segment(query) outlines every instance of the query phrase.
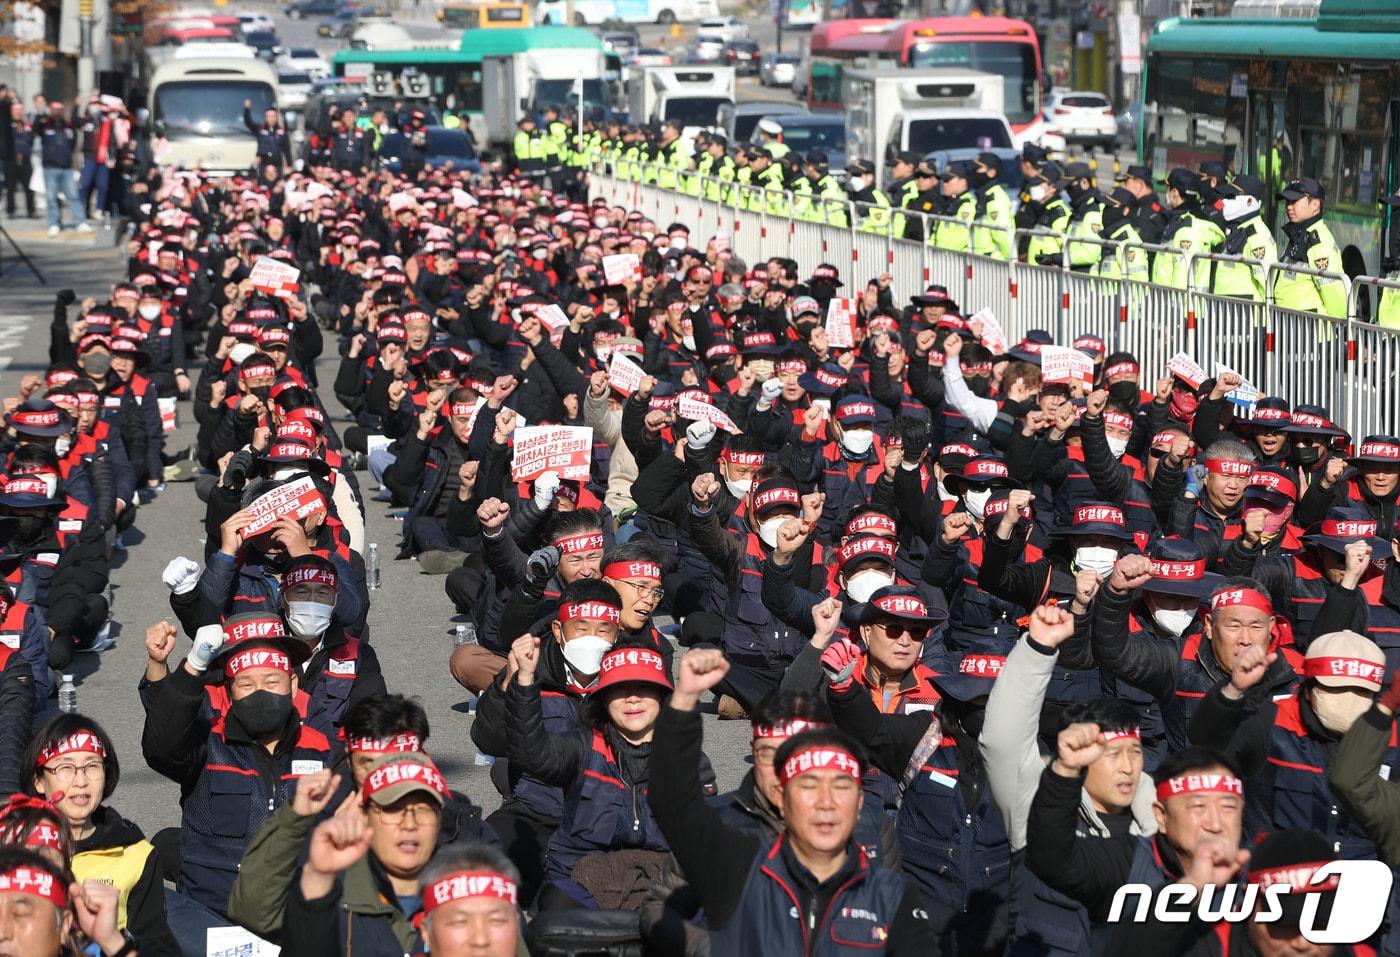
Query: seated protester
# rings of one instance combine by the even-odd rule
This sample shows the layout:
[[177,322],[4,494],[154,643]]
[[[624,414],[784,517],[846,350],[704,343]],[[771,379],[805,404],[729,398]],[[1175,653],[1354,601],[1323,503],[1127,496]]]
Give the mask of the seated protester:
[[224,399],[219,414],[208,416],[201,426],[197,442],[200,448],[207,449],[207,454],[201,464],[215,472],[221,458],[252,443],[256,430],[260,427],[271,428],[271,393],[276,377],[276,367],[267,355],[254,351],[239,363],[237,375],[237,390]]
[[1086,907],[1096,953],[1170,953],[1206,957],[1220,954],[1215,928],[1195,918],[1169,931],[1175,942],[1171,950],[1159,950],[1154,938],[1143,938],[1143,926],[1154,926],[1159,938],[1167,932],[1160,922],[1106,924],[1114,897],[1125,882],[1144,883],[1156,891],[1171,882],[1229,884],[1247,855],[1240,852],[1245,794],[1240,775],[1231,758],[1207,748],[1191,747],[1170,754],[1158,768],[1154,814],[1158,828],[1153,836],[1121,834],[1104,839],[1085,839],[1077,836],[1086,771],[1101,758],[1109,743],[1102,728],[1084,721],[1064,727],[1057,739],[1057,754],[1043,772],[1028,814],[1026,866],[1049,887]]
[[816,946],[831,954],[931,954],[939,951],[920,896],[892,869],[872,865],[855,835],[863,810],[861,746],[835,728],[807,728],[788,737],[772,756],[776,787],[764,790],[783,816],[783,829],[775,837],[730,823],[705,800],[699,696],[715,687],[727,668],[722,651],[699,648],[688,651],[679,666],[678,689],[661,709],[651,760],[649,806],[707,917],[712,953],[749,957],[761,954],[798,953]]
[[310,653],[299,669],[299,683],[310,699],[305,718],[310,725],[332,738],[346,711],[362,700],[387,693],[377,654],[368,642],[346,633],[345,626],[333,622],[340,585],[340,576],[333,562],[314,554],[306,554],[289,559],[280,581],[280,608],[289,636],[307,644]]
[[[1288,469],[1290,449],[1289,430],[1291,418],[1287,399],[1275,396],[1263,396],[1254,405],[1249,418],[1235,417],[1231,423],[1234,429],[1256,452],[1258,465]],[[1202,420],[1201,412],[1198,408],[1196,423],[1198,431]]]
[[[924,600],[919,590],[907,585],[881,585],[865,602],[846,607],[831,598],[815,606],[810,614],[816,624],[813,636],[784,676],[781,689],[803,693],[818,693],[825,683],[820,659],[835,636],[845,641],[847,633],[838,627],[841,616],[846,613],[850,620],[849,639],[857,644],[860,658],[855,671],[856,680],[869,691],[872,701],[882,714],[905,714],[935,709],[940,698],[934,684],[935,672],[920,661],[928,642],[931,624],[938,621],[935,609],[928,609],[929,624],[912,624],[897,617],[882,614],[869,621],[861,622],[870,604],[894,595]],[[874,766],[867,768],[864,784],[871,809],[897,809],[899,801],[898,783]]]
[[[1251,647],[1276,648],[1277,624],[1270,600],[1257,581],[1247,578],[1223,578],[1206,573],[1206,560],[1194,543],[1165,538],[1153,544],[1146,555],[1124,555],[1100,589],[1094,601],[1092,639],[1094,659],[1106,679],[1113,680],[1117,695],[1139,705],[1145,744],[1150,750],[1158,714],[1169,753],[1187,744],[1187,725],[1204,695],[1229,675],[1237,658]],[[1289,659],[1300,662],[1298,655],[1289,648],[1268,665],[1264,678],[1250,693],[1251,700],[1289,693],[1299,679]],[[1157,710],[1143,708],[1150,701]]]
[[1293,409],[1287,430],[1290,446],[1287,464],[1294,471],[1300,490],[1307,490],[1299,499],[1297,524],[1305,526],[1320,519],[1331,504],[1335,488],[1347,474],[1346,448],[1350,441],[1350,435],[1331,421],[1329,411],[1324,406],[1300,404]]
[[[1344,627],[1371,634],[1400,667],[1400,611],[1384,600],[1386,572],[1369,564],[1372,555],[1383,559],[1391,557],[1391,543],[1364,509],[1331,509],[1323,521],[1306,530],[1296,551],[1284,551],[1261,557],[1257,552],[1242,548],[1227,552],[1227,571],[1247,575],[1261,582],[1291,624],[1297,648],[1304,652],[1318,631]],[[1324,625],[1323,618],[1341,617]]]
[[986,435],[991,428],[998,412],[998,403],[991,395],[992,354],[979,343],[965,340],[964,335],[954,331],[942,341],[944,359],[941,373],[948,411],[956,414],[956,420],[945,423],[945,440],[950,441],[965,439],[973,435]]
[[[871,761],[903,789],[896,821],[902,870],[929,903],[930,922],[944,952],[964,954],[1000,954],[1008,932],[1010,858],[1006,826],[987,786],[987,772],[977,744],[985,713],[985,700],[1005,658],[980,652],[952,652],[936,664],[932,681],[940,697],[938,709],[882,715],[870,695],[855,679],[861,655],[855,645],[845,640],[831,643],[821,657],[836,725],[858,740],[873,742]],[[929,625],[928,609],[916,595],[889,590],[871,597],[858,618],[863,625],[894,621],[907,629]]]
[[[48,397],[75,418],[76,430],[67,454],[60,456],[61,463],[76,461],[92,461],[100,467],[104,459],[110,464],[115,499],[114,510],[120,528],[130,527],[135,515],[134,510],[130,511],[135,500],[135,473],[120,431],[99,416],[100,406],[98,393],[88,380],[80,377],[56,389],[49,389]],[[72,396],[74,408],[64,405],[64,396]]]
[[135,824],[126,820],[107,803],[117,788],[121,768],[112,740],[98,723],[79,714],[59,714],[45,723],[28,743],[22,764],[24,793],[48,798],[61,815],[71,840],[70,868],[77,881],[96,880],[111,884],[119,893],[118,928],[129,930],[141,940],[141,953],[177,957],[180,952],[166,922],[163,870],[156,850]]
[[64,957],[85,952],[90,943],[103,955],[144,952],[144,943],[117,928],[116,889],[99,881],[90,879],[80,884],[70,883],[65,867],[27,847],[0,846],[0,913],[7,915],[7,934],[17,953],[29,957]]
[[10,457],[8,471],[11,476],[36,477],[55,484],[55,496],[64,498],[65,506],[57,516],[57,532],[60,548],[66,548],[78,540],[89,522],[104,532],[111,526],[112,504],[107,502],[105,517],[99,507],[93,504],[91,490],[86,481],[87,475],[71,472],[72,480],[63,477],[61,465],[52,448],[37,444],[25,443],[14,449]]
[[[534,673],[545,734],[566,734],[581,727],[580,711],[586,695],[596,688],[602,659],[616,642],[621,626],[621,601],[613,587],[593,579],[578,579],[564,585],[554,620],[550,623],[535,662]],[[506,800],[487,820],[522,873],[522,901],[529,904],[542,882],[545,846],[564,813],[564,792],[562,783],[545,781],[514,762],[506,767],[508,786]],[[508,697],[515,675],[508,665],[479,697],[471,732],[472,741],[481,752],[501,758],[509,755],[514,731],[508,711]]]
[[[319,462],[325,464],[325,478],[331,487],[336,521],[343,529],[336,535],[351,552],[362,556],[366,550],[364,523],[364,509],[358,483],[341,452],[329,447],[325,414],[316,406],[291,408],[282,417],[262,458],[274,476],[288,477],[299,472],[322,472]],[[278,454],[277,445],[291,443],[285,454]],[[281,397],[305,391],[298,389],[288,389]],[[302,454],[301,445],[307,446],[310,454]]]
[[[1040,741],[1042,710],[1058,653],[1075,634],[1075,616],[1053,606],[1038,606],[1030,617],[1028,633],[1011,651],[988,697],[985,722],[979,741],[991,793],[1004,818],[1013,857],[1013,921],[1007,953],[1030,955],[1078,955],[1092,952],[1093,933],[1084,907],[1045,886],[1023,867],[1030,806],[1050,755],[1044,753]],[[1143,748],[1134,708],[1126,702],[1109,698],[1066,704],[1058,717],[1065,726],[1086,722],[1098,725],[1108,741],[1103,753],[1089,766],[1080,802],[1077,832],[1083,839],[1118,839],[1127,834],[1151,835],[1157,828],[1151,809],[1154,799],[1152,779],[1143,772]]]
[[[153,488],[162,484],[164,465],[162,457],[165,441],[155,384],[139,371],[149,365],[149,355],[130,339],[114,336],[110,341],[110,366],[112,377],[103,392],[104,409],[118,409],[122,418],[134,417],[144,435],[143,457],[132,459],[138,485]],[[134,401],[134,406],[126,404],[127,397]]]
[[[58,515],[68,507],[54,474],[40,475],[10,475],[0,485],[0,514],[15,520],[0,552],[0,571],[11,587],[17,605],[11,607],[2,627],[10,633],[31,628],[29,609],[38,613],[38,626],[46,626],[49,634],[48,662],[55,669],[65,668],[78,648],[102,650],[96,641],[110,611],[104,595],[109,569],[105,533],[97,522],[85,522],[80,532],[65,543],[59,537]],[[42,687],[45,697],[51,684],[37,661],[30,659],[35,671],[36,690]],[[21,653],[29,656],[28,645],[21,643]]]
[[[359,957],[420,952],[421,943],[414,919],[420,911],[419,878],[438,846],[443,808],[450,791],[437,767],[425,753],[387,754],[375,762],[359,790],[360,812],[333,815],[320,823],[312,833],[299,874],[290,884],[282,928],[282,948],[289,954]],[[321,789],[307,796],[302,817],[319,815],[334,792],[327,779]]]
[[[1252,833],[1287,828],[1318,830],[1343,859],[1357,860],[1377,857],[1377,846],[1358,823],[1343,812],[1325,774],[1336,745],[1350,727],[1371,705],[1384,683],[1385,656],[1374,642],[1354,632],[1342,631],[1315,637],[1303,662],[1302,682],[1291,696],[1280,699],[1244,697],[1260,682],[1276,653],[1262,647],[1253,647],[1236,657],[1229,677],[1204,696],[1188,727],[1191,742],[1220,750],[1237,762],[1249,791],[1244,826]],[[1388,779],[1400,769],[1400,753],[1391,747],[1380,769],[1381,778]]]
[[[167,893],[167,915],[172,930],[186,954],[204,946],[207,928],[227,925],[225,914],[230,891],[247,844],[276,808],[291,799],[297,778],[330,765],[333,756],[329,740],[302,720],[293,703],[299,685],[295,670],[308,650],[304,643],[289,639],[264,616],[252,615],[230,617],[219,634],[203,631],[183,663],[161,684],[144,722],[141,751],[151,769],[181,785],[181,866],[175,892]],[[227,710],[205,718],[206,688],[226,696]]]
[[[279,598],[279,579],[293,558],[314,553],[330,561],[339,575],[333,622],[353,630],[361,626],[368,604],[363,584],[362,559],[340,546],[328,523],[331,494],[323,481],[311,476],[321,505],[300,520],[284,514],[269,529],[245,538],[244,531],[258,516],[248,508],[264,495],[300,479],[253,480],[245,486],[239,499],[244,507],[223,520],[219,527],[219,549],[210,555],[195,590],[184,595],[172,594],[172,606],[190,632],[191,621],[184,620],[191,605],[197,605],[195,628],[236,612],[276,609]],[[211,495],[211,513],[216,501]]]
[[1145,467],[1146,456],[1139,457],[1126,452],[1130,444],[1151,449],[1156,443],[1155,437],[1168,425],[1166,401],[1154,401],[1147,405],[1148,413],[1135,419],[1129,408],[1110,398],[1108,391],[1098,390],[1088,396],[1078,425],[1084,469],[1093,485],[1094,497],[1117,504],[1123,509],[1128,529],[1138,537],[1140,547],[1158,531],[1158,512],[1169,514],[1171,499],[1163,496],[1159,499]]
[[[545,851],[545,883],[538,897],[539,909],[637,909],[645,899],[644,886],[660,874],[668,848],[646,800],[655,721],[672,686],[661,655],[647,647],[614,647],[602,656],[598,680],[585,702],[580,727],[552,734],[545,729],[536,670],[540,655],[540,639],[529,635],[516,640],[511,653],[516,673],[506,692],[511,766],[564,789],[564,814]],[[561,617],[572,619],[593,614],[588,602],[561,606]],[[616,607],[599,603],[614,625],[618,622]],[[714,794],[713,774],[705,764],[706,789]],[[643,879],[623,877],[629,870]]]
[[614,587],[621,601],[619,639],[629,644],[646,645],[661,653],[669,666],[672,655],[671,642],[659,632],[652,617],[665,596],[663,578],[668,563],[660,547],[644,537],[637,537],[627,542],[614,545],[605,552],[600,568],[602,581]]
[[[20,789],[24,766],[20,762],[20,757],[31,734],[35,716],[46,707],[49,682],[47,632],[37,620],[27,629],[25,619],[31,617],[27,606],[16,603],[8,584],[0,583],[0,789],[10,794]],[[42,669],[45,677],[43,697],[37,695],[35,667]]]
[[[461,564],[465,557],[466,541],[446,533],[445,522],[448,505],[456,495],[462,465],[472,457],[468,450],[475,418],[474,392],[463,387],[451,391],[429,393],[426,406],[418,413],[416,430],[404,439],[394,463],[385,473],[384,480],[400,501],[411,503],[405,521],[400,557],[417,557],[424,570],[431,574],[445,574]],[[443,428],[438,418],[444,413],[447,427]]]
[[[76,417],[76,400],[61,405],[50,400],[36,398],[26,401],[5,416],[6,428],[17,444],[8,447],[9,471],[47,471],[62,477],[66,496],[81,504],[85,518],[88,512],[105,527],[111,526],[115,508],[114,479],[110,463],[99,456],[68,458],[72,449]],[[43,468],[16,468],[16,457],[27,453],[36,457],[24,461],[42,463]],[[63,406],[71,404],[72,412]]]
[[149,462],[148,451],[149,439],[143,417],[143,410],[130,391],[113,392],[121,386],[121,380],[112,370],[111,340],[105,335],[89,333],[78,341],[77,365],[83,376],[76,380],[80,388],[92,388],[98,395],[100,420],[110,432],[120,438],[133,471],[133,479],[137,487],[145,488]]
[[[870,500],[873,487],[884,470],[879,449],[875,447],[876,434],[874,430],[876,407],[865,395],[847,395],[834,406],[828,426],[834,441],[823,462],[819,487],[826,497],[821,520],[817,524],[817,537],[822,542],[834,542],[852,511]],[[804,432],[800,441],[811,443],[808,433]]]
[[1193,487],[1195,470],[1188,474],[1185,488],[1173,507],[1166,534],[1193,539],[1206,555],[1209,569],[1218,569],[1228,545],[1243,532],[1243,500],[1255,462],[1255,455],[1247,446],[1237,440],[1223,439],[1206,448],[1203,456],[1204,474],[1198,487]]
[[[90,435],[81,431],[79,397],[67,387],[47,391],[46,398],[69,416],[73,423],[72,430],[56,437],[51,448],[60,474],[83,476],[83,485],[88,489],[87,494],[79,494],[81,486],[70,483],[69,494],[82,498],[85,506],[91,507],[105,527],[110,527],[131,501],[130,486],[124,488],[111,452]],[[88,424],[95,420],[96,397],[94,392],[88,414]],[[128,498],[120,498],[124,490]]]
[[422,905],[420,930],[425,952],[438,957],[517,957],[521,953],[523,917],[519,909],[519,874],[513,863],[497,849],[481,845],[451,845],[438,851],[420,875]]

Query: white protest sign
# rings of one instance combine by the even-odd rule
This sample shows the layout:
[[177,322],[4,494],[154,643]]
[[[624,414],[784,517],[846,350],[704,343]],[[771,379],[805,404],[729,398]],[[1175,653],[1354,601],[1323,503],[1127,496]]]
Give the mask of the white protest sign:
[[640,259],[636,254],[630,253],[603,256],[602,263],[606,282],[611,285],[623,283],[628,281],[641,282],[642,272]]
[[255,289],[280,298],[289,299],[295,296],[300,274],[300,270],[293,266],[267,257],[259,257],[248,275]]
[[[1240,387],[1226,394],[1225,398],[1233,404],[1245,409],[1249,409],[1258,402],[1260,395],[1259,389],[1241,376],[1242,382]],[[1223,375],[1229,373],[1238,374],[1231,368],[1217,361],[1214,367],[1217,380]]]
[[1073,348],[1047,345],[1040,349],[1042,380],[1048,383],[1064,383],[1079,381],[1092,388],[1094,375],[1093,362],[1089,356]]
[[984,308],[974,314],[968,321],[970,326],[976,329],[980,327],[980,338],[983,345],[995,356],[1005,355],[1008,345],[1008,341],[998,319],[990,309]]
[[562,309],[556,304],[547,304],[536,307],[532,315],[549,329],[551,342],[557,347],[562,340],[564,332],[569,327],[569,319]]
[[547,471],[557,471],[562,479],[585,480],[589,477],[592,452],[592,427],[556,426],[517,427],[514,433],[514,452],[512,462],[513,481],[530,481]]
[[1170,358],[1166,364],[1166,368],[1169,373],[1184,380],[1193,388],[1197,388],[1208,378],[1205,370],[1189,355],[1183,352],[1179,352]]
[[326,509],[326,503],[310,476],[304,476],[298,480],[280,486],[254,500],[246,509],[254,514],[253,520],[241,530],[241,535],[246,539],[262,533],[273,527],[280,518],[289,517],[299,521],[309,515]]
[[708,421],[717,428],[733,434],[739,434],[740,430],[730,417],[711,403],[697,398],[692,393],[682,395],[678,400],[676,412],[680,418],[695,421]]
[[235,926],[209,928],[206,933],[206,957],[277,957],[280,953],[280,948],[254,935],[244,928]]
[[624,353],[614,352],[611,357],[608,369],[608,377],[610,386],[628,397],[637,391],[645,374],[641,367]]
[[854,327],[856,314],[854,298],[833,297],[829,302],[825,323],[825,327],[829,346],[833,348],[853,348],[855,344],[854,337]]

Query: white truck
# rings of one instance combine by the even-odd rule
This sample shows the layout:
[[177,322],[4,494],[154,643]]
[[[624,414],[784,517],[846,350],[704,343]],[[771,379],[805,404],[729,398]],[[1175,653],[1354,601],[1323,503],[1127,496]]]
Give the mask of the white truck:
[[1000,75],[954,68],[901,69],[893,68],[848,69],[843,72],[842,100],[846,108],[846,156],[865,159],[876,166],[878,185],[885,186],[888,168],[897,152],[911,150],[919,153],[981,145],[985,148],[1011,146],[1011,131],[1003,114],[1003,79]]
[[733,67],[698,65],[655,66],[632,70],[627,79],[627,87],[630,121],[635,124],[661,123],[671,120],[679,120],[683,128],[682,136],[689,142],[701,129],[710,129],[716,126],[720,107],[736,100],[736,73]]
[[577,107],[579,97],[575,81],[582,80],[582,97],[585,110],[600,107],[606,110],[614,108],[610,86],[605,80],[605,57],[601,49],[575,48],[548,48],[482,58],[482,95],[487,141],[494,144],[508,144],[515,134],[518,122],[526,112],[537,113],[548,105]]

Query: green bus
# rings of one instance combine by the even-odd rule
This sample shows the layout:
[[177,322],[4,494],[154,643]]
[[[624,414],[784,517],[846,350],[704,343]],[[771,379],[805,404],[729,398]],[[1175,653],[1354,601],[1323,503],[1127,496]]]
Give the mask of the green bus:
[[405,78],[415,78],[425,96],[444,111],[469,113],[478,142],[486,142],[481,122],[483,106],[482,62],[485,57],[564,50],[596,50],[605,60],[605,78],[601,81],[585,81],[584,103],[616,104],[614,87],[620,87],[621,67],[616,55],[604,49],[597,35],[585,29],[569,26],[539,26],[528,28],[511,28],[466,30],[456,46],[428,45],[404,49],[339,50],[332,59],[333,74],[351,81],[366,82],[372,74],[390,74],[397,83],[404,84]]
[[1269,187],[1264,216],[1276,232],[1287,217],[1271,196],[1292,178],[1314,177],[1326,188],[1325,217],[1343,252],[1343,267],[1348,274],[1379,275],[1383,221],[1381,198],[1393,194],[1400,184],[1397,168],[1400,100],[1400,0],[1322,0],[1316,19],[1264,18],[1170,19],[1159,24],[1148,39],[1138,137],[1138,155],[1161,179],[1173,167],[1197,169],[1203,160],[1223,160],[1232,171],[1259,176]]

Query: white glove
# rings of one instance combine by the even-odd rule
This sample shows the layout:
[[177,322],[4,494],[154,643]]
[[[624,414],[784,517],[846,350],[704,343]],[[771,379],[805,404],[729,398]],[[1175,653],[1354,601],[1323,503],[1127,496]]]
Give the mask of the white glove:
[[203,673],[224,643],[225,638],[222,626],[218,624],[209,624],[200,627],[195,634],[193,647],[185,660],[193,670]]
[[715,435],[717,429],[713,423],[704,420],[694,422],[687,428],[686,433],[689,446],[698,449],[702,449],[706,447]]
[[534,501],[538,508],[545,510],[549,508],[553,501],[561,483],[558,473],[554,471],[547,471],[535,479],[534,486]]
[[780,395],[783,387],[781,382],[777,377],[766,379],[762,384],[760,397],[755,406],[757,411],[765,411],[773,405]]
[[174,594],[183,595],[194,589],[197,585],[201,570],[201,565],[183,556],[179,556],[171,560],[164,569],[162,575],[163,582],[171,589]]

